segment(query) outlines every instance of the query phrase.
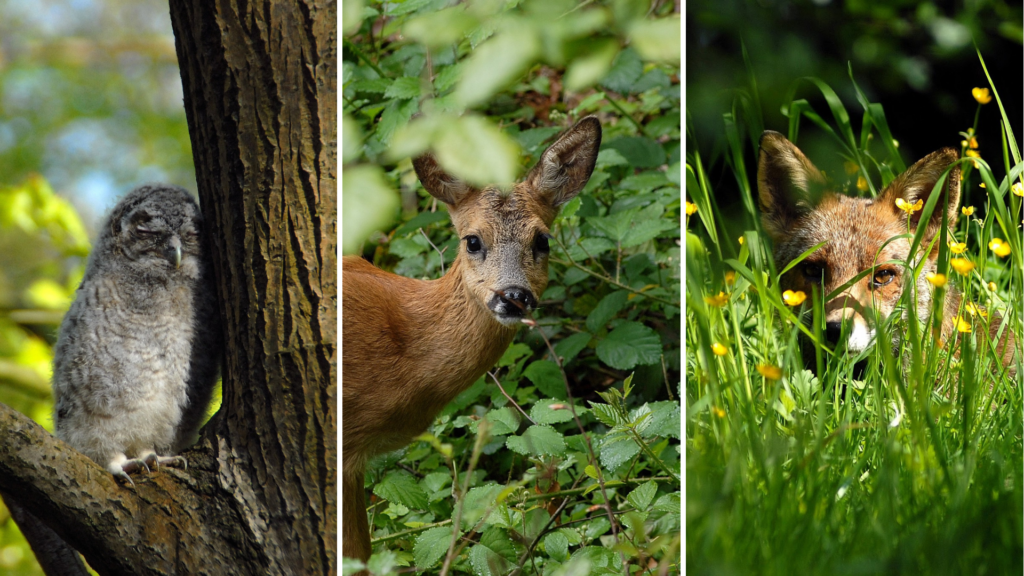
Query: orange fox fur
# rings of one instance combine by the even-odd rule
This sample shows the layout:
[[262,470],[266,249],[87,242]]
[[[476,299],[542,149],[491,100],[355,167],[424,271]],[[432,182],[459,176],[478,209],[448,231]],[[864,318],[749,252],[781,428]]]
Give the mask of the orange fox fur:
[[[896,206],[897,198],[913,204],[920,200],[926,204],[941,175],[960,158],[956,150],[947,147],[925,156],[892,181],[876,198],[855,198],[828,190],[824,176],[797,147],[777,132],[767,131],[761,136],[758,164],[758,196],[763,226],[773,241],[776,264],[780,270],[804,252],[824,240],[825,244],[782,277],[780,289],[812,293],[813,286],[826,295],[867,269],[873,271],[824,304],[826,339],[853,352],[863,352],[875,339],[874,312],[886,319],[895,309],[908,282],[914,281],[904,266],[890,262],[924,259],[923,269],[916,281],[916,316],[925,321],[931,314],[934,288],[925,277],[936,271],[939,249],[937,243],[929,253],[924,252],[939,233],[944,210],[949,228],[954,230],[959,214],[960,186],[960,166],[953,166],[945,176],[945,204],[941,198],[928,222],[920,223],[921,213],[908,214]],[[946,289],[942,310],[941,337],[946,342],[954,331],[953,323],[961,303],[961,295],[950,283]],[[1011,365],[1015,347],[1012,335],[1007,329],[997,348],[1005,366]],[[891,239],[908,231],[913,233],[920,224],[927,227],[917,254],[910,255],[910,241],[905,238]],[[838,342],[844,321],[847,325],[845,342]],[[999,325],[997,318],[990,323],[993,337]]]

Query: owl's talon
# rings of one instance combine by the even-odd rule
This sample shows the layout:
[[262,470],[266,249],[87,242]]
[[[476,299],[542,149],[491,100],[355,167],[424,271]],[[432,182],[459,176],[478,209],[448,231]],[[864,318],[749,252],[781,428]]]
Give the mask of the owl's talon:
[[122,470],[126,473],[136,473],[144,470],[148,475],[151,471],[145,460],[139,459],[126,460],[122,465]]
[[116,481],[120,481],[125,482],[131,486],[133,490],[136,489],[134,482],[128,474],[122,470],[123,471],[113,472],[113,477],[114,475]]

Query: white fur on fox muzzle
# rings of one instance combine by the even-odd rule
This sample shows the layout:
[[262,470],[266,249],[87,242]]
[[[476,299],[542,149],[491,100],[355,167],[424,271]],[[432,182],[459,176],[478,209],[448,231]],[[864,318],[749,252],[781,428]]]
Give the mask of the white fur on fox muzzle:
[[858,353],[864,351],[873,343],[875,336],[875,330],[868,327],[863,323],[859,322],[854,322],[845,343],[847,351]]

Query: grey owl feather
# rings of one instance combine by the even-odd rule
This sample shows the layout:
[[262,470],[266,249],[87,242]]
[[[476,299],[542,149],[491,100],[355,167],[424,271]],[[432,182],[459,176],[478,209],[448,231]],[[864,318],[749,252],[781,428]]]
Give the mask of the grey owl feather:
[[54,356],[53,377],[56,435],[121,479],[132,482],[127,474],[161,464],[184,466],[184,460],[174,455],[194,442],[218,375],[221,353],[221,333],[211,269],[203,244],[202,215],[196,202],[184,189],[166,185],[144,185],[130,192],[113,208],[101,229],[76,296],[61,325]]

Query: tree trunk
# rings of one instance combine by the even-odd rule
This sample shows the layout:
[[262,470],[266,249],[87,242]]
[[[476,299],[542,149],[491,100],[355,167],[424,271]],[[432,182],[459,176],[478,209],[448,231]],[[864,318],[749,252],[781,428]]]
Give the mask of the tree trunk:
[[336,570],[337,395],[336,320],[337,299],[336,170],[336,3],[329,0],[171,0],[171,10],[202,208],[210,237],[226,341],[222,407],[203,431],[199,444],[185,453],[188,471],[166,469],[136,478],[136,490],[118,485],[109,473],[6,406],[0,405],[0,488],[80,551],[93,568],[103,575],[335,574]]

